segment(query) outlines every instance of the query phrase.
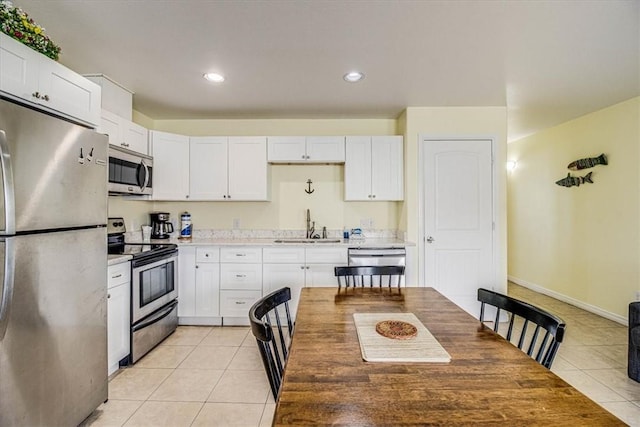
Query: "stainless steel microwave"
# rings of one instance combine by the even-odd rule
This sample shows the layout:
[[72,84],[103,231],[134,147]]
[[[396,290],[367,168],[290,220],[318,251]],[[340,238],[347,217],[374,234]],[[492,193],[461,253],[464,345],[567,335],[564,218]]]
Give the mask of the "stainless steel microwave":
[[147,155],[115,146],[109,145],[108,190],[110,194],[151,195],[152,191],[153,158]]

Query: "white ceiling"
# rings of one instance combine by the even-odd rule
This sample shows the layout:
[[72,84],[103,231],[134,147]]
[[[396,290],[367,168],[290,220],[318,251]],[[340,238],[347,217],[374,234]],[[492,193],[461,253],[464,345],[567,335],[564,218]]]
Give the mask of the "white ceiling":
[[[640,0],[562,1],[292,0],[173,0],[14,0],[13,4],[24,9],[63,50],[59,61],[80,73],[103,73],[135,92],[134,108],[153,119],[209,118],[396,118],[407,106],[506,106],[508,110],[508,132],[510,141],[616,103],[640,95]],[[342,74],[355,69],[363,71],[367,77],[359,84],[346,84]],[[211,84],[200,77],[209,70],[223,73],[227,80],[222,84]]]

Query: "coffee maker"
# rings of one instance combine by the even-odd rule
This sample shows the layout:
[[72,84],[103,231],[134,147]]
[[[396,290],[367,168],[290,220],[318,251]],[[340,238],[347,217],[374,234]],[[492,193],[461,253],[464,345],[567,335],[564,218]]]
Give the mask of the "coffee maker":
[[170,221],[170,214],[166,212],[150,212],[151,228],[152,226],[151,237],[153,239],[167,239],[171,236],[169,234],[174,231],[173,225]]

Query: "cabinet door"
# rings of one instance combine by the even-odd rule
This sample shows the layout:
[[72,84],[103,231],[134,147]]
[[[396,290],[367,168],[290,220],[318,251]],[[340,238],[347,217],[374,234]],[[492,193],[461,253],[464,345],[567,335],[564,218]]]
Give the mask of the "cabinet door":
[[306,149],[307,161],[312,163],[316,162],[325,163],[323,162],[340,163],[345,161],[345,136],[325,136],[321,137],[306,137]]
[[201,263],[196,265],[196,283],[195,290],[196,294],[195,303],[195,308],[196,316],[218,316],[220,312],[220,301],[219,297],[220,289],[220,265],[216,263]]
[[153,192],[152,199],[157,200],[184,200],[188,199],[189,186],[189,138],[185,136],[156,131],[150,131],[151,152],[154,159],[153,164]]
[[228,176],[228,137],[190,137],[190,200],[227,200],[228,188],[227,184]]
[[229,188],[228,199],[233,200],[245,200],[264,201],[268,200],[268,195],[269,185],[267,163],[267,150],[266,137],[229,137],[228,154],[228,184]]
[[130,353],[130,285],[129,282],[116,286],[108,290],[108,305],[107,309],[108,323],[108,374],[115,372],[118,368],[118,362]]
[[35,102],[37,100],[33,96],[38,89],[38,85],[39,73],[38,75],[39,54],[32,49],[4,34],[0,33],[0,90],[15,96],[26,100]]
[[291,291],[290,312],[294,319],[297,309],[301,290],[305,284],[305,266],[302,264],[263,264],[263,296],[284,287],[289,287]]
[[385,200],[390,201],[403,199],[403,136],[374,136],[371,143],[372,185],[372,200]]
[[337,280],[335,276],[334,265],[332,264],[308,264],[306,270],[305,285],[308,287],[337,287]]
[[122,135],[123,141],[127,148],[131,150],[145,154],[148,154],[148,130],[142,126],[128,120],[122,118]]
[[345,146],[345,200],[349,201],[366,200],[371,200],[371,172],[371,137],[367,136],[347,136]]
[[101,90],[100,86],[60,64],[43,56],[40,62],[39,73],[39,90],[42,96],[39,100],[41,104],[75,118],[79,119],[96,127],[100,124],[101,102]]
[[178,317],[192,317],[196,315],[196,248],[192,246],[180,246],[179,253],[178,267],[179,271],[178,290]]
[[122,118],[113,113],[106,110],[101,110],[101,118],[99,126],[96,128],[96,132],[101,133],[107,135],[109,140],[109,144],[115,145],[120,147],[127,148],[124,143],[122,138],[121,127]]
[[304,136],[270,136],[268,139],[268,162],[306,162],[305,138]]

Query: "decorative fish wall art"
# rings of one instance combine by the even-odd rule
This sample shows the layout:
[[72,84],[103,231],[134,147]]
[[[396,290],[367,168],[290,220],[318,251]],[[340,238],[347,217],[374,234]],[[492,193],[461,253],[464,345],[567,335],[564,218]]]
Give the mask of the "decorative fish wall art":
[[604,153],[597,157],[585,158],[577,160],[572,162],[567,166],[569,170],[573,170],[574,171],[591,168],[597,165],[607,165],[608,163],[607,159]]
[[592,172],[590,172],[583,177],[578,177],[580,176],[572,177],[569,172],[566,177],[560,180],[556,181],[557,185],[566,187],[579,186],[585,183],[593,183],[592,176]]

